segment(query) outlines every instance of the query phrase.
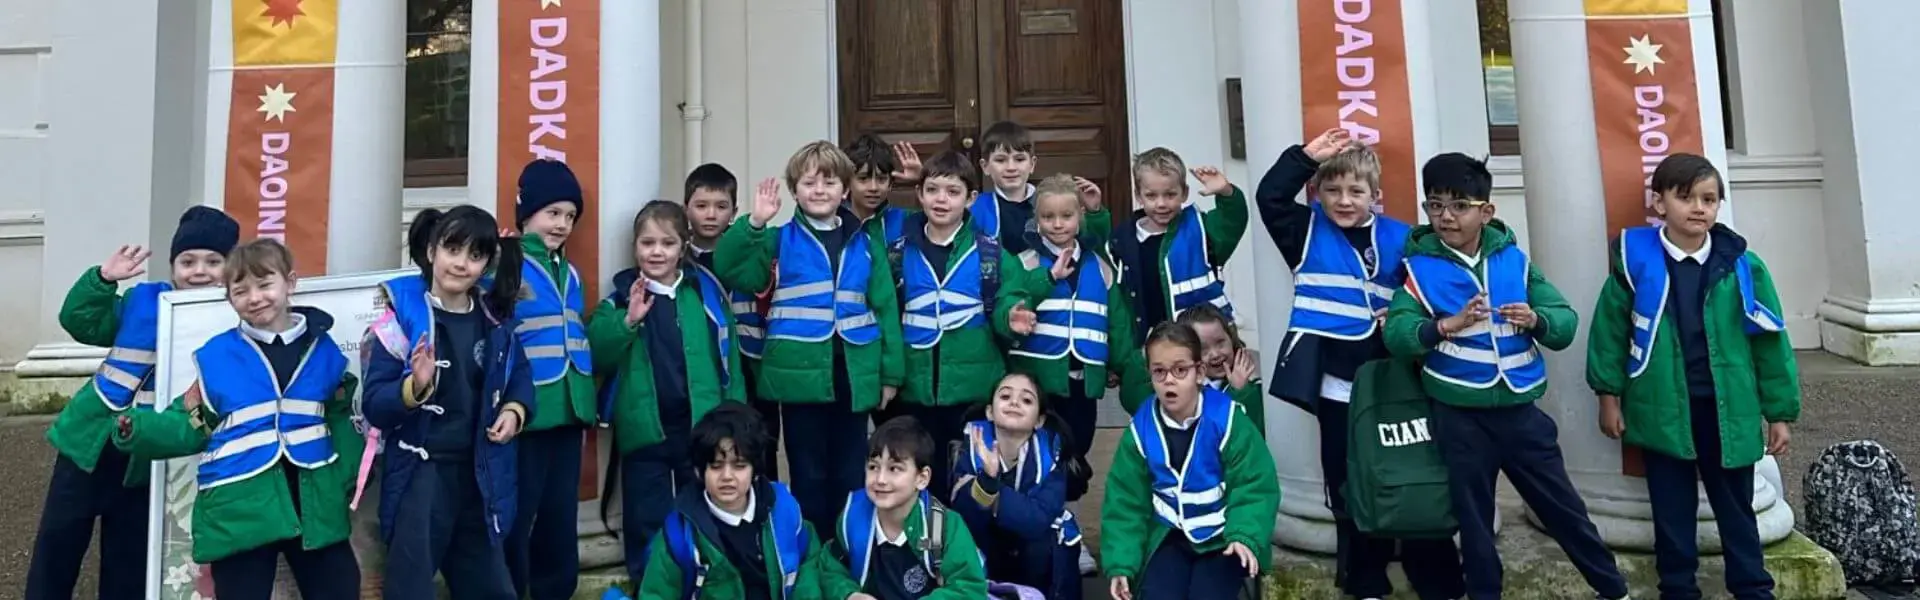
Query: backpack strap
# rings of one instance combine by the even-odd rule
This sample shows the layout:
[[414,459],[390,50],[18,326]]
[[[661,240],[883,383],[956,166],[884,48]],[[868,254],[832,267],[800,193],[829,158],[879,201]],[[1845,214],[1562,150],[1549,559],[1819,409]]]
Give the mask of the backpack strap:
[[983,314],[987,315],[990,320],[995,313],[995,302],[1000,283],[1000,259],[1002,248],[997,239],[984,233],[975,231],[976,251],[982,276],[981,298]]
[[672,513],[663,531],[667,543],[670,556],[682,573],[682,597],[690,600],[698,597],[705,583],[709,567],[707,560],[698,550],[691,523],[677,513]]
[[936,501],[927,501],[928,530],[926,537],[925,550],[929,558],[929,569],[935,580],[936,587],[944,587],[944,577],[941,569],[944,552],[944,536],[946,508]]

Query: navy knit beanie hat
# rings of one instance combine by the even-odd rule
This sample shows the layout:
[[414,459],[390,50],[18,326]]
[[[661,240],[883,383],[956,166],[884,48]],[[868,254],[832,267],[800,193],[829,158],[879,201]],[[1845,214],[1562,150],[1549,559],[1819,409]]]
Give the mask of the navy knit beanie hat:
[[522,228],[528,219],[550,205],[559,202],[573,202],[577,210],[584,210],[581,186],[573,173],[565,163],[546,159],[536,159],[526,166],[519,177],[516,204],[516,229]]
[[220,210],[205,206],[193,206],[182,214],[171,242],[169,260],[176,258],[184,252],[192,250],[209,250],[225,256],[239,243],[239,226],[235,220]]

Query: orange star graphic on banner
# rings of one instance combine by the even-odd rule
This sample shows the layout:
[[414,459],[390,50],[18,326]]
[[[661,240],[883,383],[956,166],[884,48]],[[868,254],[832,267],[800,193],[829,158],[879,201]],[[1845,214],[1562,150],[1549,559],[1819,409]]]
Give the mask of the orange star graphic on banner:
[[291,30],[295,16],[305,16],[299,5],[302,0],[262,0],[266,7],[260,16],[270,17],[274,27],[284,22]]

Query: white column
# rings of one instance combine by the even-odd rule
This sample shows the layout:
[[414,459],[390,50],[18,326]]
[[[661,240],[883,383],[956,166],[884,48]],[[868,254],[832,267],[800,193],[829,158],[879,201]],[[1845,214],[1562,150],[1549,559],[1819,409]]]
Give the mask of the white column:
[[44,195],[39,199],[44,217],[38,343],[15,369],[26,385],[22,399],[65,398],[105,355],[105,350],[73,343],[58,323],[58,312],[72,281],[122,244],[145,244],[153,250],[147,279],[164,280],[170,276],[168,250],[173,226],[191,195],[195,113],[196,59],[196,25],[205,13],[158,10],[152,2],[114,0],[104,3],[51,5],[54,53],[44,89],[48,130]]
[[1920,131],[1920,82],[1889,74],[1912,72],[1911,57],[1920,51],[1920,38],[1913,35],[1909,27],[1920,14],[1920,4],[1897,2],[1847,2],[1816,0],[1804,4],[1809,66],[1819,152],[1825,159],[1825,227],[1830,264],[1830,286],[1820,310],[1822,346],[1829,351],[1872,365],[1920,364],[1920,303],[1912,291],[1920,280],[1920,245],[1912,244],[1910,224],[1920,219],[1920,205],[1911,202],[1911,164],[1920,155],[1911,144]]
[[[1583,314],[1589,309],[1609,269],[1609,240],[1590,77],[1583,0],[1536,0],[1509,4],[1517,84],[1523,171],[1532,237],[1554,243],[1531,245],[1531,260]],[[1611,547],[1651,551],[1653,534],[1645,480],[1621,474],[1621,444],[1598,433],[1597,400],[1585,384],[1586,322],[1592,315],[1582,314],[1583,323],[1567,351],[1548,354],[1549,389],[1538,405],[1559,423],[1559,441],[1568,471],[1604,541]],[[1778,493],[1778,468],[1770,457],[1759,465],[1754,502],[1764,542],[1776,541],[1791,533],[1792,513]],[[1696,56],[1712,56],[1712,32],[1706,0],[1693,0],[1691,30]],[[1705,145],[1723,145],[1717,99],[1700,101]],[[1699,537],[1702,551],[1718,551],[1718,533],[1703,501]],[[1716,70],[1697,60],[1699,78],[1710,82]],[[1704,85],[1700,95],[1717,95],[1717,87]],[[1537,526],[1538,518],[1529,511],[1527,518]]]
[[380,0],[349,0],[338,3],[339,26],[336,55],[332,166],[326,252],[329,273],[349,273],[389,269],[399,266],[395,243],[402,238],[401,222],[405,132],[406,7],[403,3]]
[[[1413,135],[1415,161],[1446,151],[1484,152],[1486,141],[1484,97],[1479,82],[1477,41],[1470,36],[1449,35],[1453,31],[1472,30],[1475,8],[1472,0],[1435,0],[1431,2],[1401,2],[1414,130],[1390,135]],[[1262,176],[1286,148],[1303,140],[1302,87],[1301,77],[1298,8],[1290,3],[1243,0],[1238,3],[1242,57],[1242,88],[1247,144],[1248,178],[1240,184],[1252,194]],[[1320,438],[1317,418],[1277,400],[1268,399],[1268,444],[1274,456],[1283,493],[1273,541],[1292,548],[1324,553],[1336,551],[1336,537],[1320,464]],[[1256,214],[1243,256],[1251,256],[1255,303],[1263,334],[1257,340],[1267,378],[1280,353],[1291,310],[1292,278],[1276,245],[1265,233]],[[1355,0],[1338,9],[1347,13],[1367,12],[1374,2]]]

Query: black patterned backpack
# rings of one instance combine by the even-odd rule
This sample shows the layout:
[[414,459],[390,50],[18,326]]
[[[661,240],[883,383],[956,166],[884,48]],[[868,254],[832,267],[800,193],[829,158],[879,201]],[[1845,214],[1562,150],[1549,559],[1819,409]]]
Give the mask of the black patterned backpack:
[[1901,582],[1914,578],[1920,566],[1920,521],[1916,521],[1916,497],[1906,469],[1892,452],[1874,440],[1859,440],[1835,444],[1822,451],[1803,478],[1806,517],[1801,529],[1810,539],[1833,552],[1839,559],[1849,584],[1880,584]]

